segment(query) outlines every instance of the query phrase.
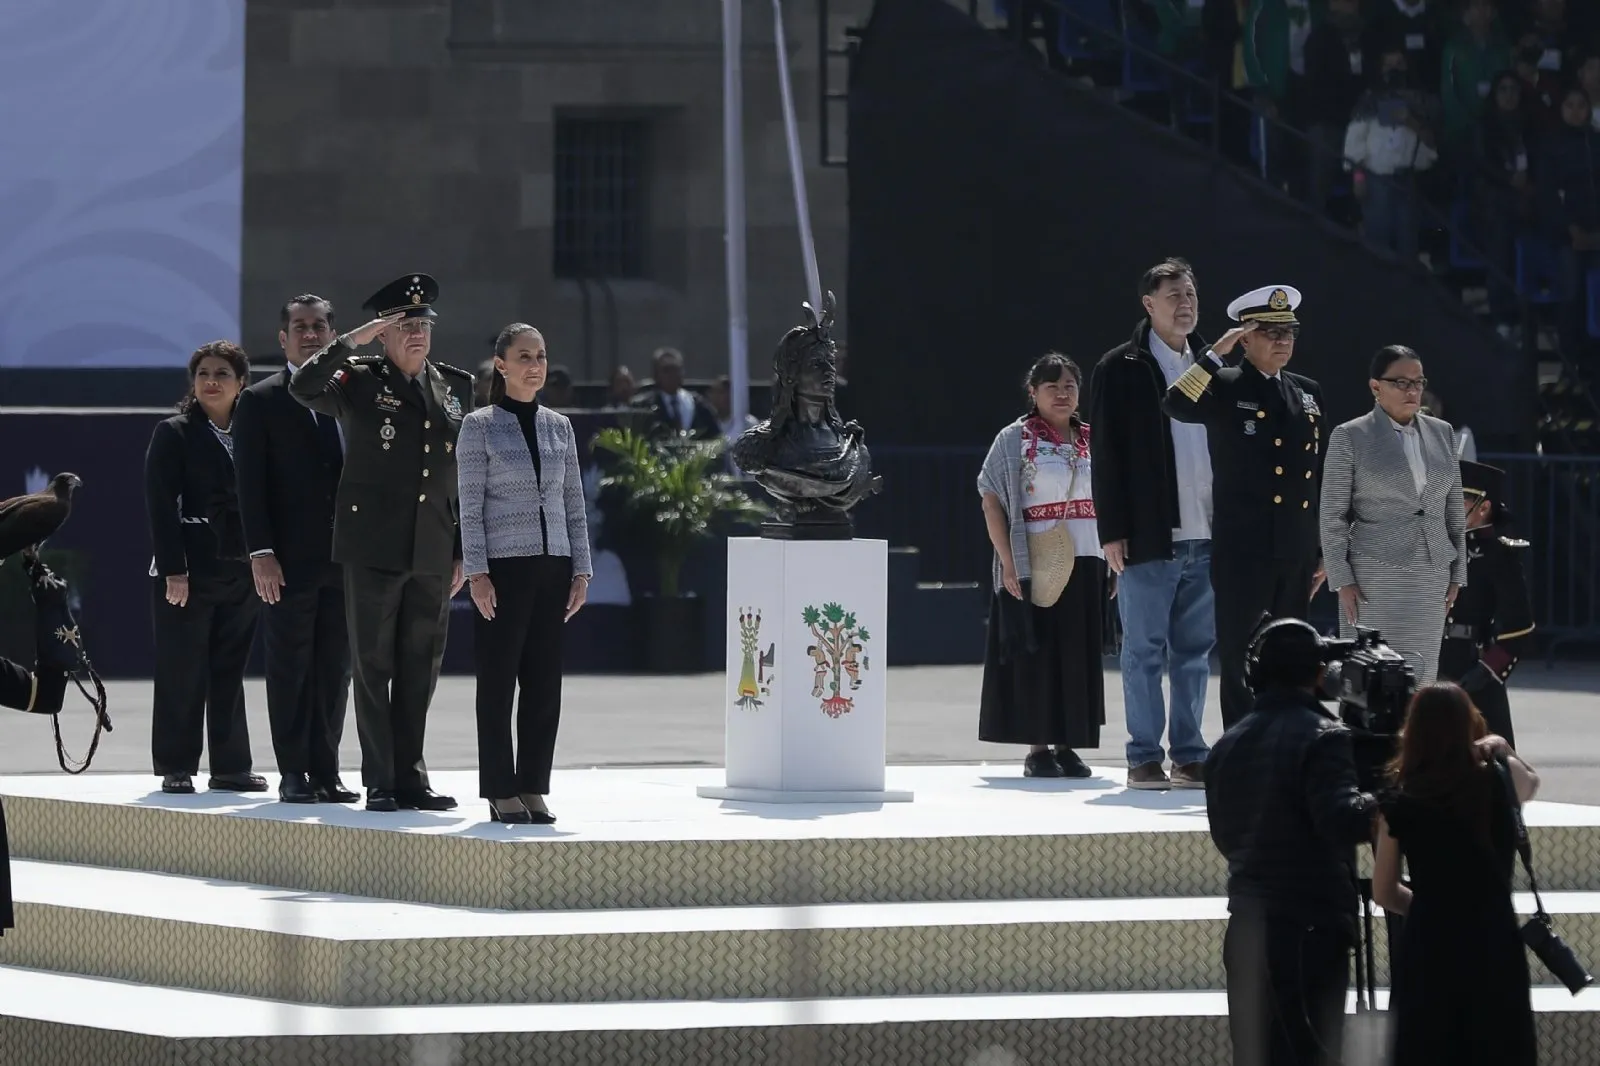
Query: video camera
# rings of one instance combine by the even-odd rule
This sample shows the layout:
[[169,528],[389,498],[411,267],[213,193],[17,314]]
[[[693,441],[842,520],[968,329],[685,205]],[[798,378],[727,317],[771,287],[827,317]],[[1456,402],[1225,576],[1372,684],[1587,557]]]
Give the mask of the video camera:
[[1393,754],[1416,684],[1414,672],[1404,657],[1382,641],[1379,631],[1358,626],[1355,639],[1323,639],[1322,646],[1324,669],[1318,685],[1318,699],[1337,702],[1340,717],[1352,731],[1360,785],[1370,792],[1382,784],[1383,768]]

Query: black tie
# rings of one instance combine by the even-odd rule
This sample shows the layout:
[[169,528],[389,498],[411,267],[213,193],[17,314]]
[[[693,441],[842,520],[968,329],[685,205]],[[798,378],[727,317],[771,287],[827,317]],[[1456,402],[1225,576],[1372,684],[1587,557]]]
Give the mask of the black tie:
[[422,404],[425,410],[427,406],[426,393],[420,376],[411,380],[418,399]]
[[336,420],[318,412],[315,417],[319,440],[319,444],[323,451],[325,458],[336,472],[342,471],[343,452]]

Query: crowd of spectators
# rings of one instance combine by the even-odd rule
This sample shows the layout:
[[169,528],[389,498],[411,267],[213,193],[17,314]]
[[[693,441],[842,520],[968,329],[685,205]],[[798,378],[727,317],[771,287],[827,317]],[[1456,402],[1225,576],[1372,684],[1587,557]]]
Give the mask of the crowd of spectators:
[[[1590,344],[1589,273],[1600,269],[1600,3],[1592,0],[1060,0],[1064,17],[1046,0],[1012,0],[999,6],[1019,40],[1036,20],[1045,20],[1046,51],[1057,65],[1078,65],[1099,84],[1127,80],[1137,61],[1108,64],[1098,59],[1091,38],[1114,50],[1115,32],[1212,82],[1247,105],[1225,105],[1211,117],[1222,152],[1334,218],[1359,226],[1369,241],[1404,257],[1419,255],[1419,235],[1448,223],[1488,265],[1490,313],[1504,336],[1517,329],[1521,293],[1545,293],[1557,303],[1561,348],[1577,356]],[[1193,99],[1193,83],[1158,77],[1169,91]]]

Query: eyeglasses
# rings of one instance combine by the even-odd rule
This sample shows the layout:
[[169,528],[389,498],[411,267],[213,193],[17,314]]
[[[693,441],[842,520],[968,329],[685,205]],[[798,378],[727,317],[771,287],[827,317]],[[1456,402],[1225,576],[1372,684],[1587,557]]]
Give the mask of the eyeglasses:
[[1417,379],[1401,378],[1382,378],[1378,380],[1391,385],[1402,392],[1419,392],[1426,389],[1428,382],[1427,377]]
[[404,333],[419,334],[431,332],[433,325],[431,321],[424,319],[410,319],[399,322],[399,330]]
[[1289,339],[1294,339],[1298,337],[1300,330],[1298,326],[1271,326],[1267,327],[1259,327],[1255,332],[1273,342]]

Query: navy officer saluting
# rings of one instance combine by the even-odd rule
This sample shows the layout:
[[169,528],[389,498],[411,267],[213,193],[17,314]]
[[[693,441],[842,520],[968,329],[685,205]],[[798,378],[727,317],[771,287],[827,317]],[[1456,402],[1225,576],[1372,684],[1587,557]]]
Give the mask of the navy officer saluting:
[[1484,716],[1490,731],[1515,744],[1506,683],[1536,626],[1521,559],[1529,542],[1504,536],[1507,514],[1504,503],[1504,474],[1501,469],[1463,460],[1460,465],[1467,520],[1468,584],[1463,586],[1447,617],[1440,657],[1439,677],[1460,683]]
[[[1228,317],[1241,324],[1229,330],[1168,389],[1162,406],[1174,420],[1205,425],[1213,473],[1214,508],[1211,577],[1214,591],[1216,639],[1221,669],[1221,703],[1224,729],[1231,727],[1251,711],[1252,695],[1244,675],[1249,639],[1265,611],[1275,618],[1306,618],[1311,597],[1322,580],[1318,518],[1321,454],[1321,389],[1315,381],[1286,371],[1300,327],[1295,313],[1302,299],[1297,289],[1282,285],[1259,288],[1231,302]],[[1244,358],[1232,365],[1223,361],[1236,345],[1242,347]]]
[[[472,406],[473,375],[429,359],[437,284],[428,274],[409,274],[383,287],[362,305],[376,314],[372,321],[338,338],[311,357],[291,379],[290,394],[311,409],[338,419],[347,448],[336,499],[332,557],[344,566],[346,609],[352,648],[354,700],[368,810],[453,810],[456,800],[431,791],[423,758],[426,713],[437,683],[445,645],[450,600],[463,584],[455,449],[462,417]],[[382,341],[384,355],[354,358],[355,349],[375,339]]]

